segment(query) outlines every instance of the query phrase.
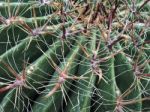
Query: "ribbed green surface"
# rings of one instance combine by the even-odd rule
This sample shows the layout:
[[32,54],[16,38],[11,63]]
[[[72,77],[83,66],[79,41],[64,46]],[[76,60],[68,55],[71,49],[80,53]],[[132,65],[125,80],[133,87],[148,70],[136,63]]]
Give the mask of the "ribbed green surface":
[[99,1],[93,0],[12,0],[1,0],[0,3],[0,112],[150,112],[150,64],[150,32],[149,23],[150,13],[150,5],[149,0],[124,0],[114,0],[110,1],[104,0]]

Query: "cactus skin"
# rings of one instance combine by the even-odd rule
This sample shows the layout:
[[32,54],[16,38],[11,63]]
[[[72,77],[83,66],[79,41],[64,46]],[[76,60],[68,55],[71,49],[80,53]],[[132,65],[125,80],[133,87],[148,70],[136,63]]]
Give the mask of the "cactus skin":
[[84,1],[78,0],[2,0],[0,2],[0,112],[125,112],[143,112],[150,111],[150,49],[149,10],[150,5],[149,0],[124,1],[118,0],[109,1],[103,0],[101,1],[89,0]]

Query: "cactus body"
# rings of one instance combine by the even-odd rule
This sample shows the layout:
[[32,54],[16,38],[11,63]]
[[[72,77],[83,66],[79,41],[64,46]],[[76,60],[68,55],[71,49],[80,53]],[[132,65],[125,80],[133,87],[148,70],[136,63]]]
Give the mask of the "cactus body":
[[99,1],[91,0],[82,1],[84,0],[1,0],[0,3],[0,112],[150,112],[150,65],[150,20],[149,22],[150,14],[150,4],[149,0],[127,0],[123,1],[119,0],[114,0],[110,1],[104,0]]

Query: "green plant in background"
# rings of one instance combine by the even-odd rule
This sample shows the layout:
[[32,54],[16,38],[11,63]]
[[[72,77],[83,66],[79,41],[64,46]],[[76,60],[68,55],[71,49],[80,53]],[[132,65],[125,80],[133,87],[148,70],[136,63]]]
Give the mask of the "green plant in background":
[[1,0],[0,3],[0,112],[146,112],[150,111],[150,45],[150,4],[149,0],[98,0],[100,1],[92,0]]

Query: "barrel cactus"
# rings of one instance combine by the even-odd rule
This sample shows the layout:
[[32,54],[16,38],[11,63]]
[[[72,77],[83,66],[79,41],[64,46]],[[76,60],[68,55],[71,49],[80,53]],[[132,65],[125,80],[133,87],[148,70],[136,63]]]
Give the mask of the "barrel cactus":
[[149,0],[1,0],[0,3],[0,112],[146,112],[150,111],[150,62],[149,58],[150,54],[150,4]]

